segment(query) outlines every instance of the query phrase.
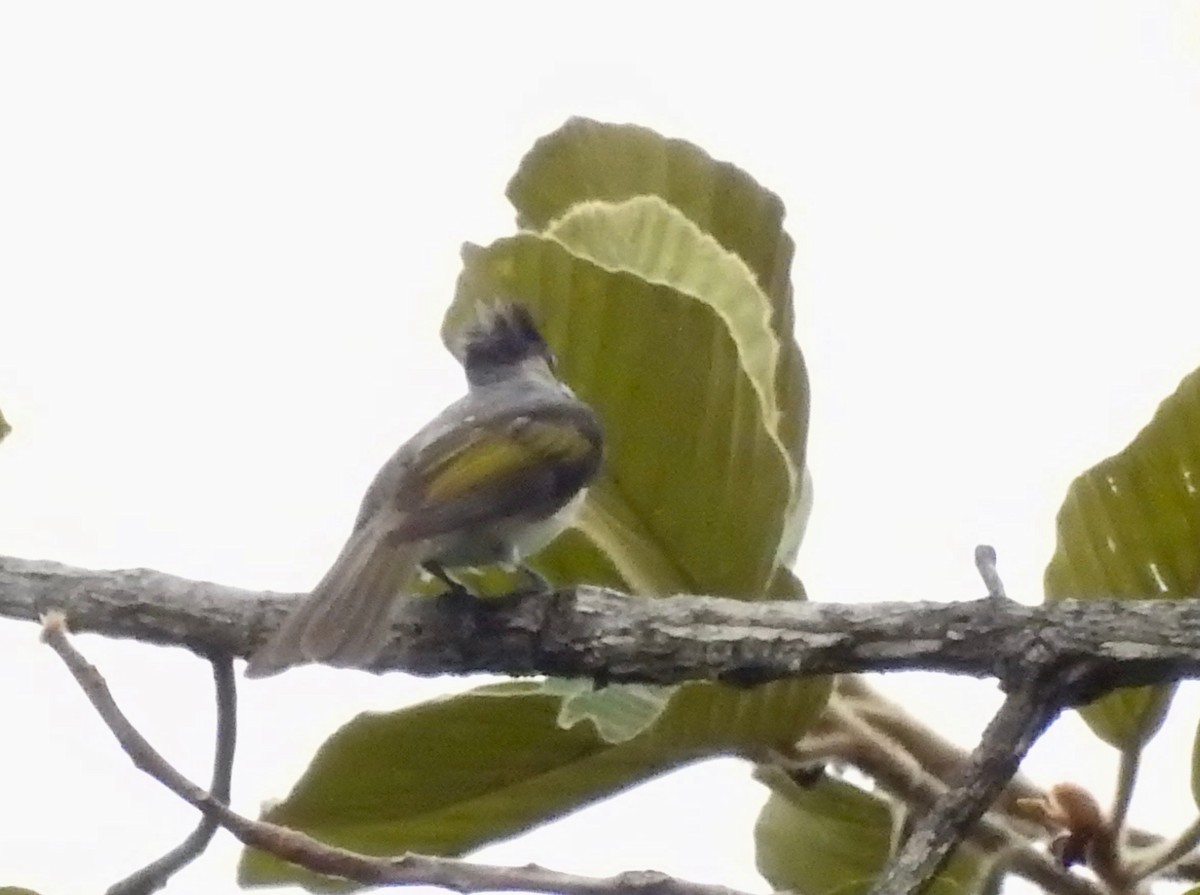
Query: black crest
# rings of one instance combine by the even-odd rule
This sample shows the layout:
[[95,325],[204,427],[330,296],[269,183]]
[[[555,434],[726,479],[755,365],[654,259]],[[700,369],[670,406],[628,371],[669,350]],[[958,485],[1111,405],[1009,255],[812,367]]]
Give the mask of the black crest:
[[487,379],[487,371],[513,365],[532,357],[541,357],[551,361],[551,352],[539,332],[528,309],[517,303],[500,302],[483,307],[477,322],[467,332],[463,340],[463,361],[469,377],[473,382],[479,373]]

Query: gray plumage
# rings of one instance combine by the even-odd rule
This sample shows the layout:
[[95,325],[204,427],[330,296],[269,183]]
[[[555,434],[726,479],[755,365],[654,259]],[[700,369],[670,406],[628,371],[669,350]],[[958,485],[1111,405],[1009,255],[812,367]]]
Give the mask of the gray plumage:
[[514,564],[546,544],[564,527],[598,469],[602,451],[601,427],[595,413],[553,375],[553,358],[523,307],[502,305],[467,336],[463,355],[470,389],[397,450],[379,472],[366,492],[351,536],[327,574],[249,661],[247,676],[265,676],[303,662],[359,667],[369,664],[389,641],[395,596],[411,585],[423,564],[433,562],[447,567]]

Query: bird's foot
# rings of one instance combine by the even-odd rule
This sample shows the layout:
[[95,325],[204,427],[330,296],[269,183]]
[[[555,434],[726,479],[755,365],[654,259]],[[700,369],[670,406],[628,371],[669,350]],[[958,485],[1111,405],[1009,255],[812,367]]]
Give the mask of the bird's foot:
[[476,595],[466,586],[452,577],[441,563],[432,560],[424,563],[424,569],[434,578],[446,585],[447,589],[437,596],[437,598],[461,603],[476,600]]
[[547,578],[529,566],[522,564],[516,567],[517,572],[524,581],[504,596],[504,599],[514,599],[531,596],[552,594],[555,590]]

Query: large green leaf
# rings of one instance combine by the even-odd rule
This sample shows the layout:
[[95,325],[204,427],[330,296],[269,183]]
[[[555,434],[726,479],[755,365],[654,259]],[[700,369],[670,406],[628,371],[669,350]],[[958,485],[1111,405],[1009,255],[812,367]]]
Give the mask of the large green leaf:
[[771,304],[743,260],[723,247],[677,209],[656,196],[636,196],[618,203],[593,201],[574,206],[543,231],[573,253],[609,270],[630,272],[649,282],[668,284],[679,292],[710,304],[725,323],[738,350],[738,360],[753,384],[769,429],[775,434],[781,409],[775,381],[784,339],[771,329]]
[[[454,855],[522,831],[683,763],[722,753],[755,753],[767,747],[785,748],[796,740],[821,708],[826,694],[811,682],[785,681],[746,690],[703,682],[682,686],[658,721],[640,735],[616,745],[605,742],[590,723],[563,729],[555,724],[561,701],[532,682],[493,685],[392,713],[361,715],[328,739],[288,798],[266,812],[265,819],[305,831],[325,841],[371,854],[399,854],[406,851]],[[245,885],[270,885],[296,881],[316,889],[337,885],[252,849],[243,855],[238,878]]]
[[[651,283],[661,283],[710,306],[725,323],[738,351],[738,359],[759,398],[765,427],[775,441],[788,469],[790,502],[786,519],[799,521],[807,517],[799,509],[806,442],[808,389],[805,369],[792,332],[775,330],[771,302],[744,261],[659,196],[636,196],[619,202],[589,201],[572,207],[543,231],[577,255],[608,269],[629,272]],[[779,552],[779,564],[790,564],[803,532],[801,523],[784,534]]]
[[[1200,584],[1200,375],[1199,369],[1185,378],[1177,390],[1162,403],[1151,421],[1125,449],[1080,475],[1071,485],[1057,519],[1057,548],[1045,574],[1046,599],[1115,597],[1127,599],[1194,596]],[[1158,730],[1170,701],[1171,687],[1119,690],[1080,710],[1095,734],[1119,749],[1137,748]]]
[[613,124],[577,117],[537,141],[508,185],[507,194],[518,213],[520,227],[541,231],[575,205],[588,200],[619,201],[642,195],[657,195],[682,212],[703,231],[746,262],[773,303],[779,317],[778,331],[792,332],[791,269],[795,245],[782,226],[785,213],[782,201],[738,166],[715,160],[697,145],[664,136],[648,128],[630,124]]
[[793,497],[793,479],[778,439],[763,420],[762,405],[726,323],[709,305],[673,288],[602,267],[576,255],[551,238],[527,234],[464,250],[465,269],[446,326],[452,334],[478,301],[498,295],[520,299],[529,306],[559,358],[564,379],[599,413],[607,432],[604,468],[580,515],[577,526],[637,593],[696,592],[745,597],[760,596],[774,573]]
[[[711,300],[711,289],[688,290],[687,281],[704,285],[705,253],[691,250],[680,252],[670,239],[688,235],[685,228],[663,227],[655,217],[642,218],[635,200],[659,196],[697,231],[745,263],[769,303],[771,328],[781,347],[774,375],[783,415],[778,419],[778,431],[796,469],[803,470],[808,418],[808,382],[802,358],[793,337],[794,319],[790,274],[795,245],[783,227],[784,209],[781,199],[732,163],[717,161],[695,144],[665,137],[645,127],[575,118],[536,142],[506,190],[517,212],[520,227],[562,234],[566,222],[594,203],[634,206],[628,214],[633,227],[623,220],[610,230],[617,237],[598,244],[590,233],[583,248],[577,239],[569,243],[576,252],[656,282],[664,282]],[[805,515],[793,512],[780,547],[781,564],[791,565],[800,543]]]
[[[800,786],[778,768],[763,768],[755,774],[773,790],[755,825],[756,861],[758,870],[774,889],[794,891],[800,895],[865,895],[890,856],[895,835],[893,814],[885,799],[828,776],[811,786]],[[978,850],[961,846],[926,890],[927,895],[961,895],[978,891],[989,862]]]

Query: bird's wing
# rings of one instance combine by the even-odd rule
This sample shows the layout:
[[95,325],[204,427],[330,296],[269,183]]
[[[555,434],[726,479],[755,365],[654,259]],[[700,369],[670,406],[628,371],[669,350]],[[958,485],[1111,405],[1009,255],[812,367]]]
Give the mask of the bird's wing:
[[422,457],[410,469],[402,510],[405,521],[397,535],[407,538],[423,538],[512,515],[544,516],[562,507],[596,474],[601,454],[599,430],[586,406],[569,404],[558,407],[546,407],[502,421],[493,419],[486,425],[466,426],[455,430],[422,451]]

